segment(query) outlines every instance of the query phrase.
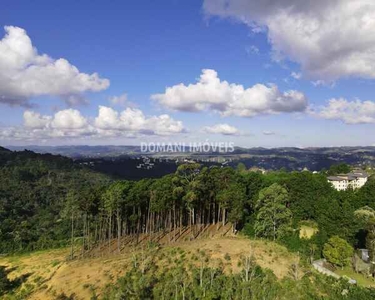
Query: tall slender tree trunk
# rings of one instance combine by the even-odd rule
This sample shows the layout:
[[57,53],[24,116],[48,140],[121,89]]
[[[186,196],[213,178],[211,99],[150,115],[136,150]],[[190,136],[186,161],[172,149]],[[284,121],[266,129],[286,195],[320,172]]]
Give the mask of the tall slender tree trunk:
[[110,211],[109,222],[108,237],[108,251],[110,254],[111,250],[111,246],[112,232],[112,211]]
[[70,258],[73,259],[74,247],[74,212],[72,212],[71,217],[71,249]]
[[226,222],[226,210],[227,209],[223,208],[222,213],[222,225],[225,226]]
[[180,213],[179,211],[180,217],[179,215],[180,219],[179,217],[180,221],[179,227],[180,235],[178,236],[181,236],[182,232],[182,208],[180,208]]
[[217,219],[217,229],[221,228],[220,227],[220,221],[221,207],[220,202],[218,206]]
[[120,210],[121,209],[117,208],[116,217],[117,215],[117,245],[118,251],[120,254],[121,247],[120,243],[121,239],[121,221]]

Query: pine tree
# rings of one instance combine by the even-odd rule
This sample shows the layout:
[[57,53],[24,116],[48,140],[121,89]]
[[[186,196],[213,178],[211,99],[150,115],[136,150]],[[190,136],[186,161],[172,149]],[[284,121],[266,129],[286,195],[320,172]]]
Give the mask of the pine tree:
[[291,228],[292,215],[290,210],[287,206],[288,200],[288,193],[285,188],[276,183],[260,191],[258,200],[256,206],[257,213],[256,217],[255,228],[256,235],[269,238],[275,240],[290,230]]

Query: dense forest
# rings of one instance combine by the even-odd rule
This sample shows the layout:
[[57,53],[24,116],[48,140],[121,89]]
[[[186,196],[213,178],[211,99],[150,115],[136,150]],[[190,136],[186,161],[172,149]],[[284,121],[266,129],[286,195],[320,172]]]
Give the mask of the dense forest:
[[[241,164],[237,169],[214,167],[208,168],[195,164],[181,164],[175,173],[167,175],[159,179],[144,179],[137,181],[112,181],[105,176],[76,165],[72,160],[63,157],[29,152],[13,152],[3,149],[0,153],[0,225],[0,252],[26,251],[66,245],[75,237],[81,237],[86,247],[110,239],[119,238],[124,235],[136,235],[164,230],[172,232],[185,226],[190,227],[193,235],[198,233],[204,224],[215,224],[219,226],[230,222],[236,232],[240,230],[251,236],[263,237],[279,241],[296,250],[308,252],[304,240],[299,239],[297,230],[301,221],[312,221],[317,224],[319,231],[308,243],[315,243],[318,248],[317,255],[321,253],[323,244],[331,237],[336,235],[346,240],[355,247],[365,247],[367,227],[355,215],[355,211],[364,207],[375,209],[375,181],[371,180],[358,191],[351,190],[338,192],[327,182],[325,174],[313,174],[309,172],[294,172],[276,171],[265,174],[249,172]],[[341,171],[343,167],[334,166],[330,172]],[[171,241],[176,236],[170,235]]]
[[74,164],[72,160],[63,157],[46,154],[36,154],[30,151],[12,152],[0,147],[0,253],[27,251],[62,246],[68,244],[69,230],[69,223],[65,219],[63,213],[68,193],[81,193],[95,191],[99,194],[109,183],[109,179],[103,175],[89,171]]

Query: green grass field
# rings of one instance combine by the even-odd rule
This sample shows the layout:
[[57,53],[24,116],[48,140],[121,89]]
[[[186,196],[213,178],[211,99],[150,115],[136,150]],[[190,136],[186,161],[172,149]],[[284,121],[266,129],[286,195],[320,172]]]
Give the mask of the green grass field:
[[351,278],[357,281],[357,285],[358,284],[365,287],[375,287],[375,282],[374,280],[363,275],[355,272],[351,267],[347,267],[343,269],[338,269],[334,272],[341,276],[346,276]]

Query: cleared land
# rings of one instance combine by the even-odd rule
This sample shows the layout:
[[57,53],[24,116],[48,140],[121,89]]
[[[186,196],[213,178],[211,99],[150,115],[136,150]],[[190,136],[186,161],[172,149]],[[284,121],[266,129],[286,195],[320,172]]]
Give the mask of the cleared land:
[[[105,285],[116,281],[118,277],[124,274],[132,262],[133,256],[142,252],[142,247],[128,247],[124,249],[121,254],[100,257],[79,259],[72,261],[67,260],[69,249],[53,250],[34,253],[27,255],[0,258],[0,265],[5,265],[13,269],[9,277],[16,278],[22,275],[30,274],[23,286],[30,294],[27,299],[52,300],[57,295],[63,293],[67,295],[75,294],[78,299],[89,299],[93,294],[93,289],[98,295]],[[297,256],[287,251],[284,247],[269,241],[255,240],[239,237],[213,237],[198,240],[177,242],[166,245],[160,247],[159,251],[167,256],[176,248],[180,248],[186,252],[189,257],[195,254],[197,249],[203,250],[210,255],[212,264],[217,257],[226,262],[226,269],[239,270],[238,263],[241,255],[253,254],[257,262],[261,267],[271,269],[279,279],[287,275],[291,264],[297,260]]]

